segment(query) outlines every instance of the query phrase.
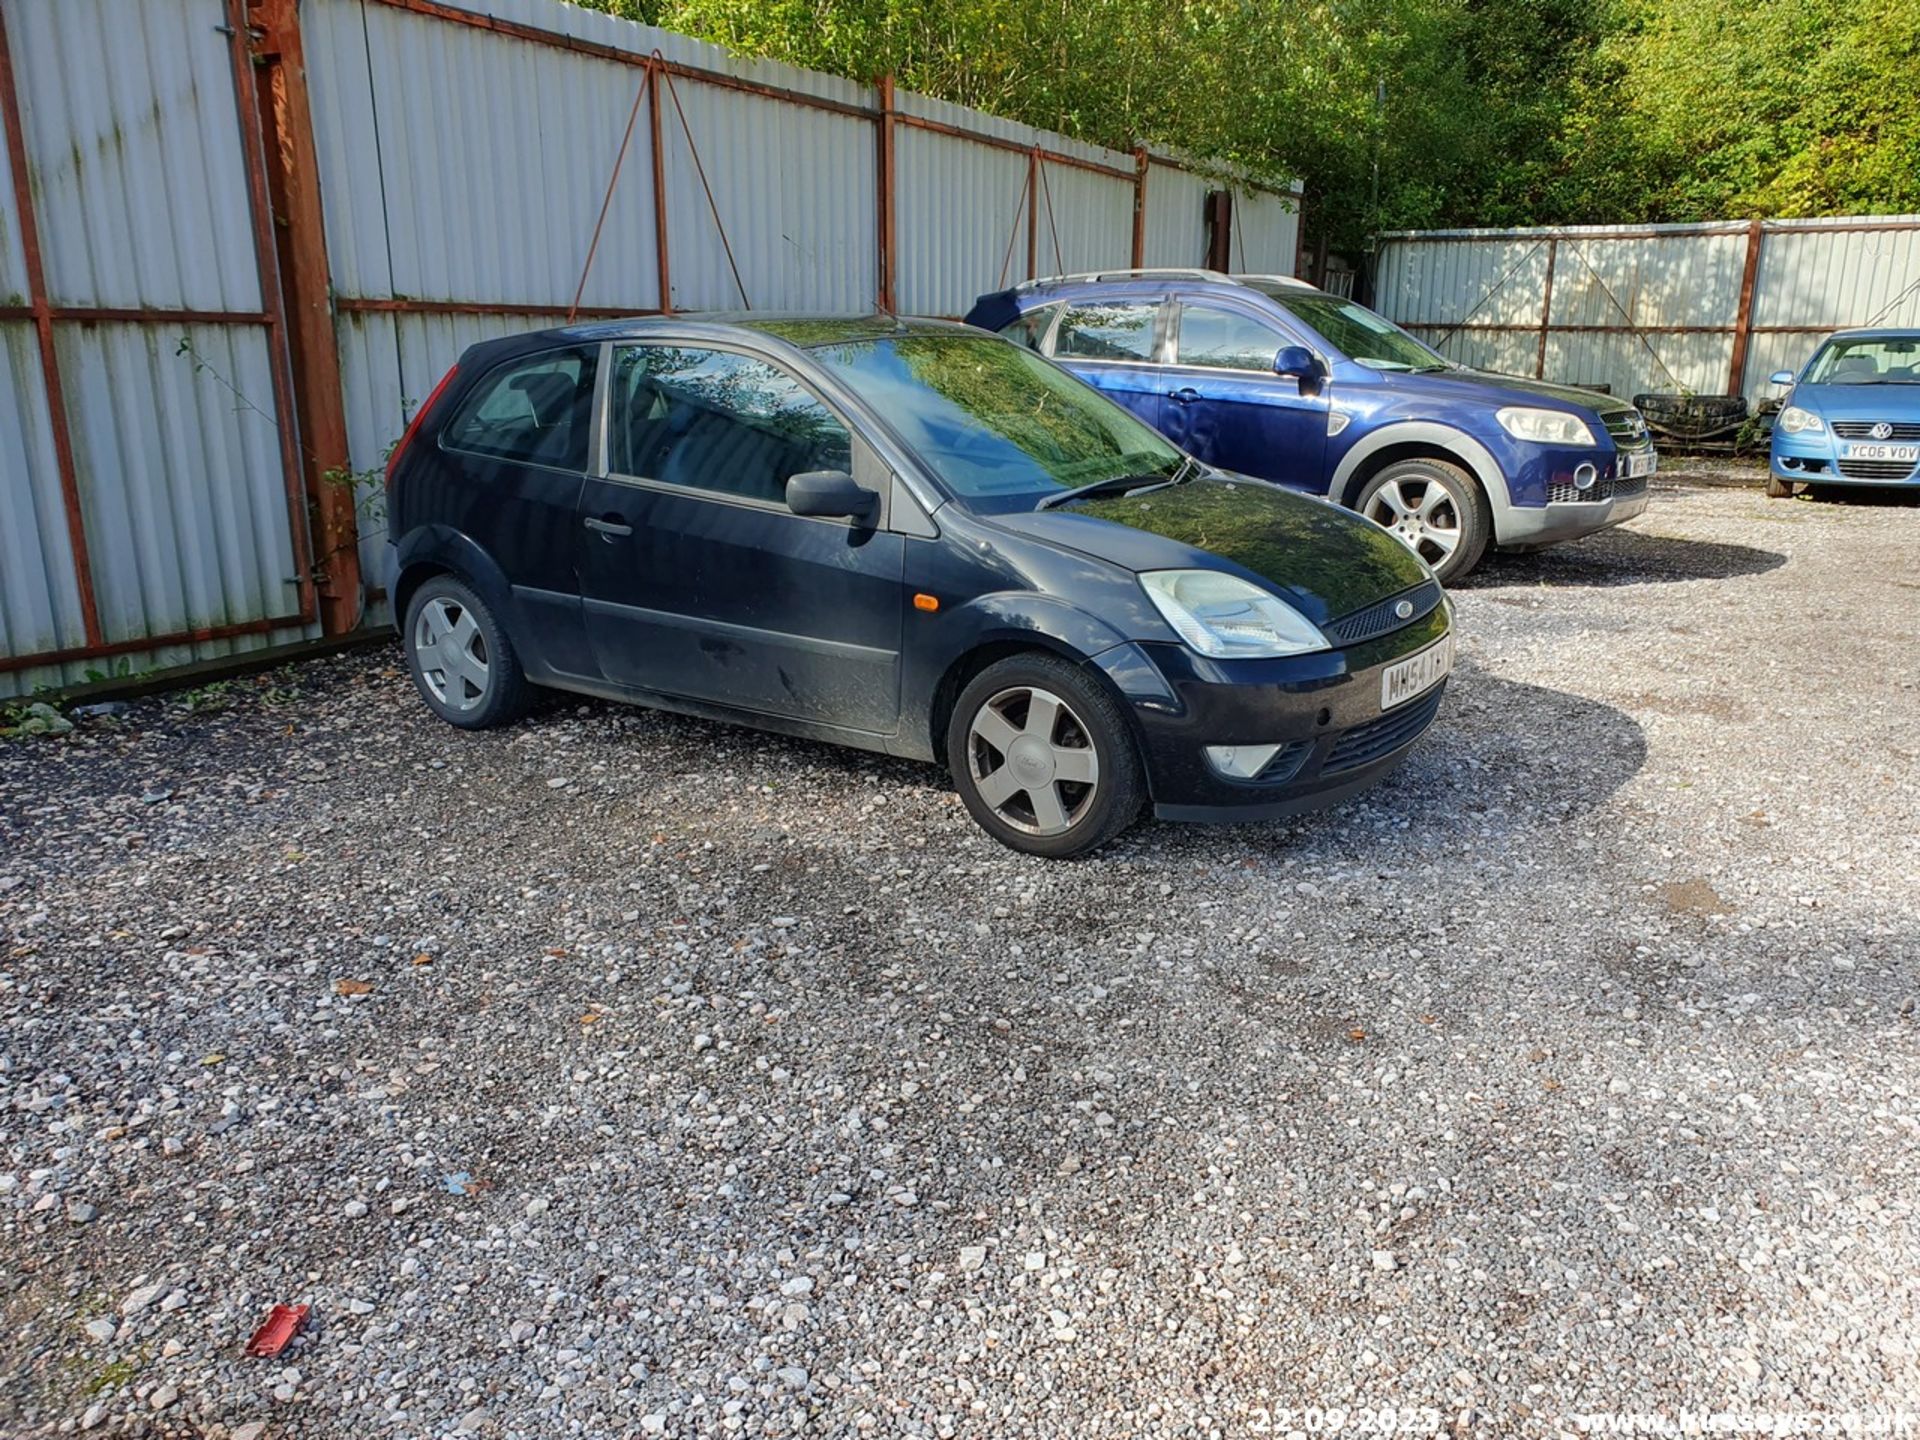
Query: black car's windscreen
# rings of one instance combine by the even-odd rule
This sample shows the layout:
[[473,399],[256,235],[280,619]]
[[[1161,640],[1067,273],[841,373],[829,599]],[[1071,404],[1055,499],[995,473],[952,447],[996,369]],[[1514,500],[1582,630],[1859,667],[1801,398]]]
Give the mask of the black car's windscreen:
[[922,334],[818,347],[814,357],[841,375],[951,491],[975,510],[997,512],[1027,509],[1050,493],[1127,475],[1172,475],[1186,458],[1154,430],[1089,387],[1029,351],[994,337]]
[[1449,363],[1436,352],[1383,317],[1355,302],[1318,292],[1276,285],[1257,287],[1324,338],[1334,348],[1359,364],[1382,370],[1432,370],[1449,368]]

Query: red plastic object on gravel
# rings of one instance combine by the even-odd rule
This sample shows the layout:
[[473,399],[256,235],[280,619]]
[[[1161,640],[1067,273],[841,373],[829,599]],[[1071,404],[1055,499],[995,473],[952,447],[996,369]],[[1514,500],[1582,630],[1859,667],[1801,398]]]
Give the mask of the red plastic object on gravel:
[[267,1319],[252,1336],[245,1349],[246,1355],[257,1358],[273,1358],[281,1352],[303,1326],[309,1313],[309,1305],[280,1305],[273,1307]]

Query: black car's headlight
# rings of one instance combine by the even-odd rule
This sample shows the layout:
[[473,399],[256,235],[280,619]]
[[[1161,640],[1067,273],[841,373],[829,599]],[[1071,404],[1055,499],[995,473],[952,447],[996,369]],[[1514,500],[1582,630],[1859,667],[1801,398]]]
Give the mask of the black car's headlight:
[[1326,637],[1297,611],[1271,593],[1233,575],[1211,570],[1173,570],[1142,573],[1140,583],[1163,617],[1189,647],[1201,654],[1218,658],[1270,658],[1331,649]]

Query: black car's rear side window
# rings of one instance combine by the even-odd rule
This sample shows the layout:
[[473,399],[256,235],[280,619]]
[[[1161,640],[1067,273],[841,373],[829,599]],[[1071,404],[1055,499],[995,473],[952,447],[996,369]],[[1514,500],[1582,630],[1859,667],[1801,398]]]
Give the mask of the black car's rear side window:
[[586,347],[544,352],[507,361],[482,378],[441,435],[443,447],[535,465],[578,471],[586,470],[597,350]]

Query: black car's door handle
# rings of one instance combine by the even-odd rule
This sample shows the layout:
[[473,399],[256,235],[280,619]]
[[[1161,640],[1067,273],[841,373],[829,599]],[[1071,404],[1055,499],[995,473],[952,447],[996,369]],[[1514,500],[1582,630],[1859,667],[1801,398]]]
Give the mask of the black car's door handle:
[[1168,398],[1180,404],[1190,404],[1202,399],[1201,393],[1192,387],[1183,387],[1168,393]]
[[608,538],[628,536],[632,534],[632,526],[618,516],[612,514],[601,517],[588,516],[584,521],[585,526]]

